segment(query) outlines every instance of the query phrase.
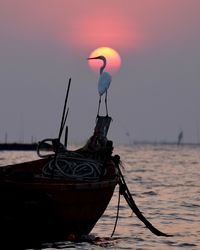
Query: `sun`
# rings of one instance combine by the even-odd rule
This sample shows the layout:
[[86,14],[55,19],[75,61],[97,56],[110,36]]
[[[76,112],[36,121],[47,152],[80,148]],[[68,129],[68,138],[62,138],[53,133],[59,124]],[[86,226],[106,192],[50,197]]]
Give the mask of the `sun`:
[[[110,73],[114,73],[119,70],[119,69],[121,65],[121,58],[118,52],[115,50],[111,48],[107,47],[101,47],[96,49],[88,56],[90,57],[94,57],[102,55],[107,59],[107,62],[106,69],[104,69]],[[99,72],[100,67],[102,66],[102,61],[100,60],[89,60],[88,63],[92,70],[96,71],[94,72]]]

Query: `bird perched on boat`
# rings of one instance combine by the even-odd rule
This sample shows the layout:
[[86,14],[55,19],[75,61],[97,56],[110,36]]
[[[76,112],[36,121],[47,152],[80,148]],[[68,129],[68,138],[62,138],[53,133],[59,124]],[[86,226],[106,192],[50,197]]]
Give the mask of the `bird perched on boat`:
[[104,71],[104,70],[106,66],[106,58],[104,56],[100,55],[100,56],[88,58],[88,60],[94,59],[98,59],[103,61],[103,64],[101,68],[100,69],[100,74],[98,82],[99,101],[97,116],[99,116],[99,112],[100,108],[101,100],[102,95],[105,94],[105,100],[106,112],[106,116],[108,116],[107,99],[107,91],[110,85],[112,79],[111,75],[107,72]]

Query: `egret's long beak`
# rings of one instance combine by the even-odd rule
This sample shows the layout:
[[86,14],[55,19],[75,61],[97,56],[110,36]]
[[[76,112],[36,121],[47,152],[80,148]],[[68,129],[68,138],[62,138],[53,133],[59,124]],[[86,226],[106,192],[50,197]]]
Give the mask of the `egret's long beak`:
[[93,57],[91,58],[87,58],[87,60],[95,59],[99,59],[97,57]]

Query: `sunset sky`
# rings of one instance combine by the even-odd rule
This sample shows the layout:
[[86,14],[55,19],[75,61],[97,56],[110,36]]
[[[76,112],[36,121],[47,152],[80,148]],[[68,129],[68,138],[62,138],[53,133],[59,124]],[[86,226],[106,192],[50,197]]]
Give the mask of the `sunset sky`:
[[72,85],[70,90],[68,122],[69,128],[69,143],[84,142],[93,132],[98,104],[98,93],[97,89],[98,75],[89,67],[87,59],[94,50],[100,47],[111,47],[121,55],[121,68],[112,77],[112,82],[108,92],[108,104],[109,112],[113,119],[108,136],[115,143],[127,143],[131,140],[176,141],[179,132],[183,129],[185,142],[200,142],[200,0],[89,0],[0,0],[0,126],[0,142],[4,141],[7,132],[9,141],[23,141],[30,142],[33,137],[36,141],[57,136],[60,123],[68,78],[72,76]]

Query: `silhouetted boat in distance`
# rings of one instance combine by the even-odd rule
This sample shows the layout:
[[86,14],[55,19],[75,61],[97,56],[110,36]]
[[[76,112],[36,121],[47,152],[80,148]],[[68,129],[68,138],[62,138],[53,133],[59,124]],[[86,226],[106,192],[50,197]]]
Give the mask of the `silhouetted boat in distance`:
[[183,131],[180,131],[178,135],[178,138],[177,145],[180,145],[182,143],[183,137]]
[[0,150],[5,150],[5,151],[9,150],[18,151],[18,150],[23,151],[33,151],[37,150],[38,143],[0,143]]

